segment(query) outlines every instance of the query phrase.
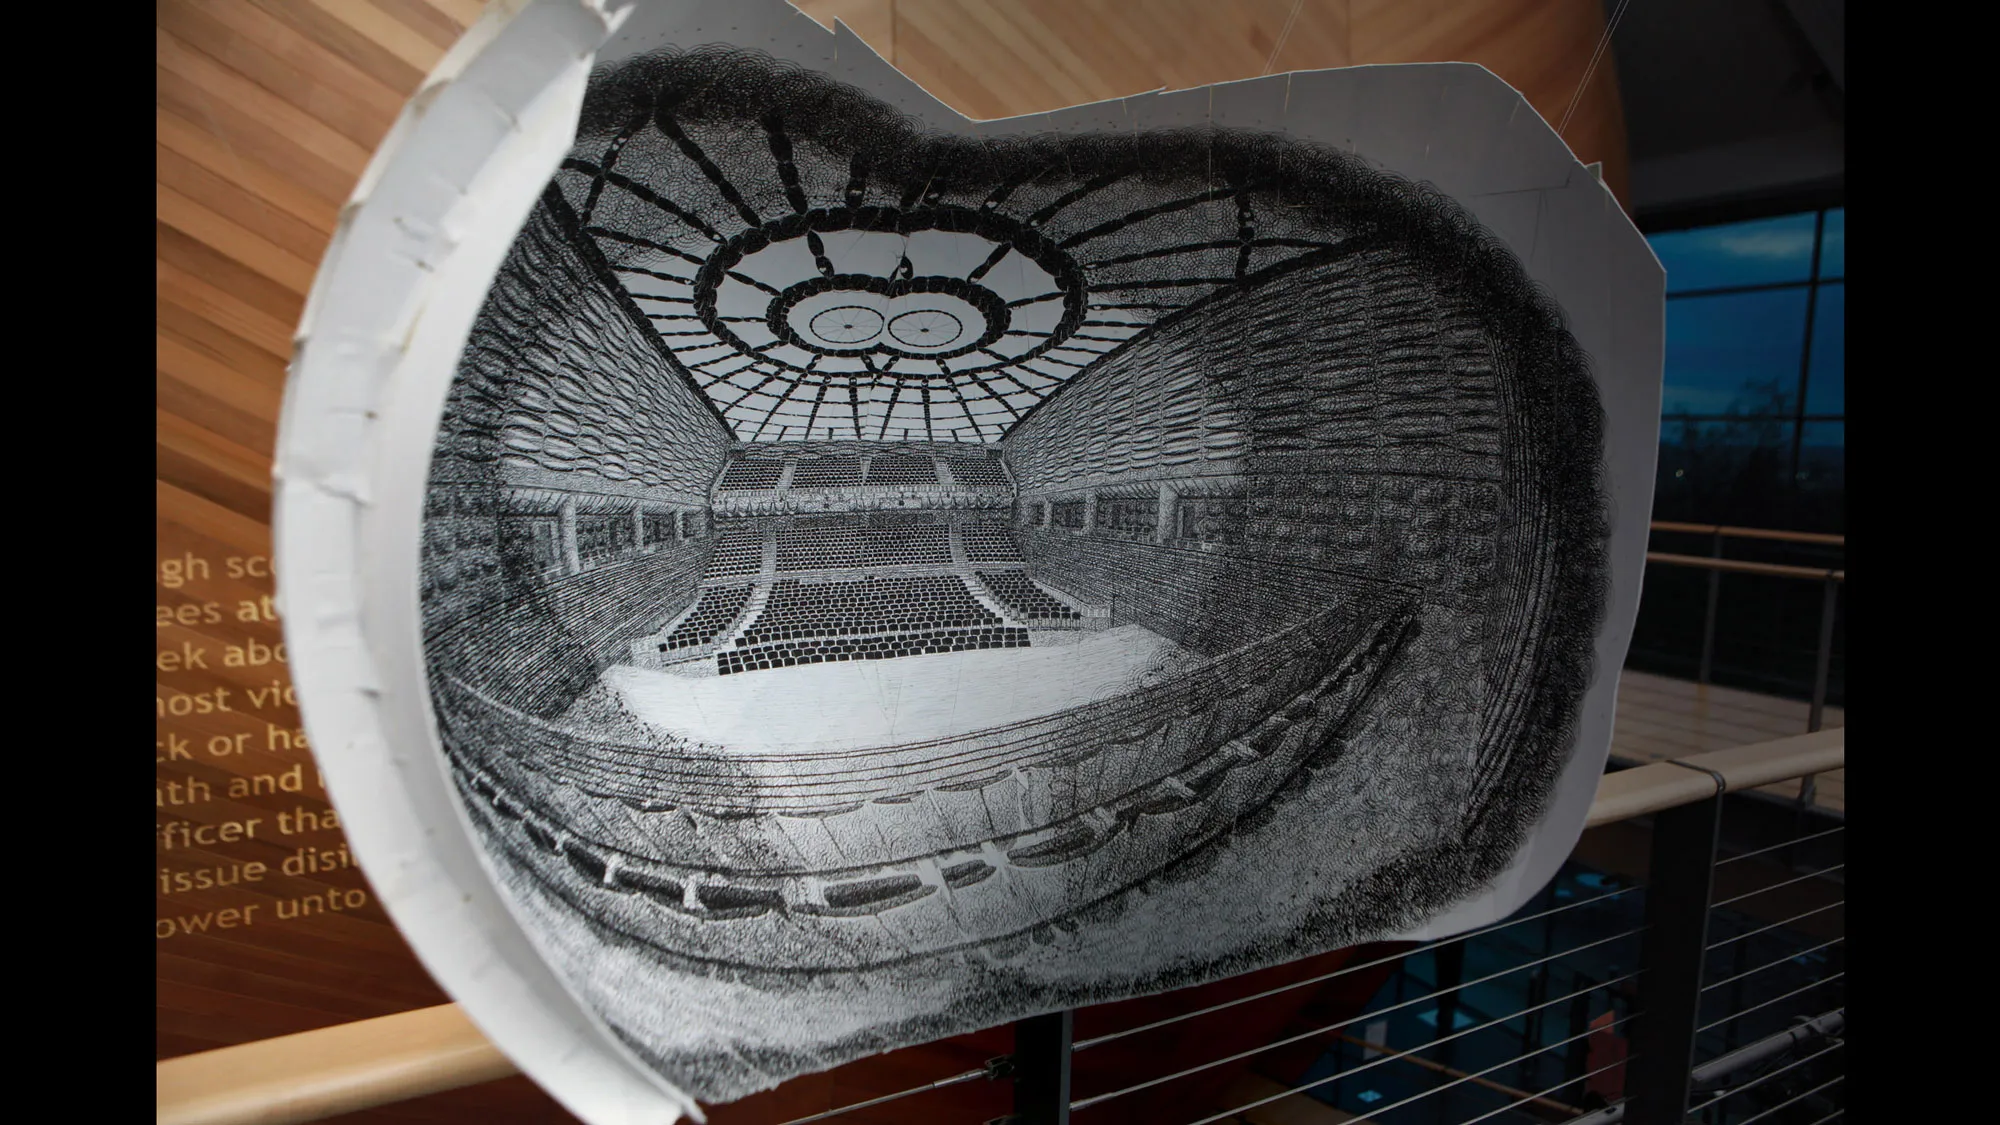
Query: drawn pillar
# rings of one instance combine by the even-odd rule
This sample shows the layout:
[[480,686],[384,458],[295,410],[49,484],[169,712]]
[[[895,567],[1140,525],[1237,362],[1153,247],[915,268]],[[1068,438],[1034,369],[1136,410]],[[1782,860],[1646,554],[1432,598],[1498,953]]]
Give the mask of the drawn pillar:
[[1154,540],[1157,543],[1167,543],[1173,536],[1173,530],[1177,525],[1178,492],[1170,483],[1162,482],[1159,487],[1158,510]]
[[577,512],[575,499],[565,499],[559,509],[559,526],[564,572],[573,575],[581,572],[582,567],[577,540]]
[[1083,498],[1084,508],[1082,526],[1079,534],[1090,534],[1096,526],[1096,514],[1099,502],[1097,495],[1093,492],[1089,492]]
[[633,513],[634,545],[635,553],[647,553],[650,549],[646,541],[646,511],[643,506],[635,506]]

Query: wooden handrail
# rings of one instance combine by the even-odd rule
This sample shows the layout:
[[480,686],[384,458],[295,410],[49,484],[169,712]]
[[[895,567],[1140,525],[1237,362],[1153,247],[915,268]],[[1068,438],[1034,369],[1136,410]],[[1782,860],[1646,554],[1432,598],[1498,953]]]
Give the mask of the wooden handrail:
[[1726,525],[1700,524],[1657,520],[1650,523],[1650,530],[1655,531],[1717,535],[1727,538],[1739,538],[1839,546],[1844,546],[1844,535],[1742,527]]
[[447,1004],[163,1060],[156,1065],[156,1119],[159,1125],[277,1125],[315,1120],[502,1078],[519,1072],[512,1062],[484,1037],[456,1004]]
[[1737,748],[1707,752],[1605,774],[1585,822],[1587,828],[1626,820],[1701,800],[1714,794],[1717,784],[1708,769],[1722,776],[1729,793],[1844,768],[1844,728],[1834,728]]
[[[164,1060],[156,1064],[157,1120],[161,1125],[290,1125],[489,1081],[517,1073],[517,1068],[484,1037],[456,1005],[443,1005]],[[1585,823],[1594,828],[1715,796],[1719,774],[1726,791],[1733,792],[1844,768],[1844,727],[1647,765],[1604,775]]]
[[1645,558],[1649,562],[1731,572],[1770,576],[1819,580],[1830,579],[1837,582],[1844,582],[1844,569],[1817,568],[1700,556],[1648,551]]

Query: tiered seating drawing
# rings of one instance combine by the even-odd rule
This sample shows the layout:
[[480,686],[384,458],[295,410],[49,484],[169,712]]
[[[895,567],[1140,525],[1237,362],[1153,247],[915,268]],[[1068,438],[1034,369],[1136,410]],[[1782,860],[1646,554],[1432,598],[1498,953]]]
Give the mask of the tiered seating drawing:
[[938,484],[938,479],[935,462],[928,458],[905,455],[888,455],[871,459],[867,474],[867,483],[871,485],[886,484]]
[[797,462],[790,484],[791,488],[840,488],[860,486],[863,482],[862,463],[859,457],[828,456],[804,459]]
[[711,643],[735,622],[749,600],[752,586],[710,587],[702,590],[692,610],[658,647],[661,652],[702,646]]
[[778,534],[778,570],[788,571],[948,564],[952,561],[947,528],[940,524],[880,528],[853,526],[804,526],[788,528]]
[[1026,628],[989,626],[976,628],[937,630],[906,634],[797,640],[718,652],[718,673],[725,675],[756,670],[825,662],[882,659],[993,648],[1026,648],[1030,643]]
[[1046,593],[1031,580],[1025,571],[1015,570],[994,571],[980,570],[975,574],[999,602],[1019,618],[1029,620],[1075,620],[1083,616],[1080,612]]
[[1013,626],[982,604],[960,576],[866,577],[858,580],[818,583],[782,579],[773,584],[767,603],[735,640],[735,647],[717,653],[717,671],[724,674],[818,662],[879,659],[986,648],[1028,647],[1027,629]]
[[1009,482],[999,461],[992,458],[947,458],[944,462],[950,475],[961,485],[973,487],[1007,487]]
[[789,579],[778,580],[762,613],[746,627],[737,644],[752,645],[771,640],[852,634],[859,635],[1000,624],[1003,619],[981,604],[958,576],[912,577],[869,577],[851,581],[810,583]]
[[767,490],[776,488],[782,476],[784,465],[782,460],[760,459],[742,459],[730,463],[724,471],[716,487],[722,491],[748,491]]
[[761,530],[737,528],[724,531],[718,538],[716,548],[708,566],[707,576],[757,575],[762,569],[763,555],[763,536]]
[[998,520],[963,524],[959,530],[965,558],[971,562],[1022,562],[1024,557],[1009,525]]

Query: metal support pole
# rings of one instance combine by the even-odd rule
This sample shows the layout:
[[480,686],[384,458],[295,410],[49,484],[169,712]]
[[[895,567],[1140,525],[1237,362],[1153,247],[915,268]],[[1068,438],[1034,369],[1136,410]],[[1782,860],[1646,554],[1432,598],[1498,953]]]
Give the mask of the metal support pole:
[[1814,732],[1821,729],[1829,679],[1839,582],[1830,575],[1825,581],[1815,678],[1808,730]]
[[[1714,645],[1719,608],[1719,591],[1721,572],[1718,568],[1708,572],[1707,596],[1697,682],[1704,685],[1711,681]],[[1723,554],[1723,536],[1719,528],[1714,534],[1711,553],[1714,558],[1721,558]]]
[[[1440,993],[1436,1016],[1435,1039],[1446,1039],[1455,1029],[1456,1018],[1461,1002],[1459,987],[1463,980],[1465,941],[1454,941],[1437,949],[1434,954],[1437,974],[1436,988]],[[1455,1040],[1450,1040],[1437,1045],[1437,1061],[1447,1066],[1452,1065]]]
[[1013,1078],[1015,1085],[1012,1125],[1070,1125],[1073,1012],[1065,1010],[1017,1021],[1014,1026],[1015,1041]]
[[1642,968],[1625,1118],[1632,1125],[1682,1125],[1685,1119],[1699,1010],[1714,866],[1718,846],[1723,779],[1712,771],[1703,770],[1716,779],[1716,794],[1707,800],[1662,811],[1655,816],[1650,856]]
[[1595,982],[1581,974],[1577,974],[1572,991],[1578,993],[1570,1002],[1569,1013],[1568,1045],[1565,1049],[1565,1083],[1559,1090],[1547,1095],[1556,1100],[1573,1100],[1581,1094],[1581,1085],[1588,1070],[1588,1037],[1593,993],[1585,990]]
[[[1829,574],[1825,582],[1812,702],[1808,722],[1808,732],[1816,732],[1822,729],[1824,711],[1830,676],[1830,669],[1839,587],[1839,582]],[[1812,808],[1816,799],[1816,775],[1808,775],[1801,780],[1798,802],[1801,808]]]

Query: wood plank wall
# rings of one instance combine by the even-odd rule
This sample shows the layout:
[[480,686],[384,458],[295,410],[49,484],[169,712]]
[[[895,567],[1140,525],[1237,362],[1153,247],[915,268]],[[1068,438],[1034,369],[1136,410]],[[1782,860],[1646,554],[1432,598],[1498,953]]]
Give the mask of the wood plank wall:
[[[201,557],[211,572],[160,584],[159,651],[281,642],[278,624],[253,611],[271,584],[257,560],[269,553],[270,463],[292,332],[339,210],[409,93],[481,9],[481,0],[156,0],[156,268],[157,544],[159,560]],[[970,117],[1000,117],[1159,88],[1191,86],[1295,69],[1420,60],[1476,60],[1512,83],[1550,121],[1560,121],[1576,99],[1566,136],[1583,161],[1603,161],[1607,184],[1626,200],[1625,140],[1614,75],[1607,56],[1585,91],[1578,88],[1604,25],[1594,0],[808,0],[799,5],[827,25],[837,16],[913,78]],[[264,860],[272,876],[252,887],[161,894],[162,920],[254,901],[265,906],[258,925],[175,936],[158,942],[157,1055],[164,1057],[446,1001],[375,904],[277,923],[275,906],[302,896],[365,889],[357,871],[284,876],[278,868],[299,847],[338,848],[338,829],[272,838],[277,815],[327,810],[307,756],[281,747],[298,725],[295,708],[242,709],[250,694],[285,678],[282,663],[188,669],[162,656],[156,678],[160,700],[227,690],[233,709],[160,720],[159,783],[225,791],[229,780],[304,764],[304,790],[161,808],[160,819],[214,824],[260,817],[265,832],[256,844],[159,851],[162,868]],[[522,1078],[355,1115],[374,1121],[561,1121],[569,1118]],[[760,1100],[797,1114],[840,1094],[837,1082],[808,1095]],[[199,747],[217,737],[246,749],[217,758]],[[760,1120],[745,1107],[716,1119]],[[212,601],[224,620],[204,620],[202,607]],[[234,620],[247,602],[256,621]],[[196,748],[172,752],[173,737]]]

